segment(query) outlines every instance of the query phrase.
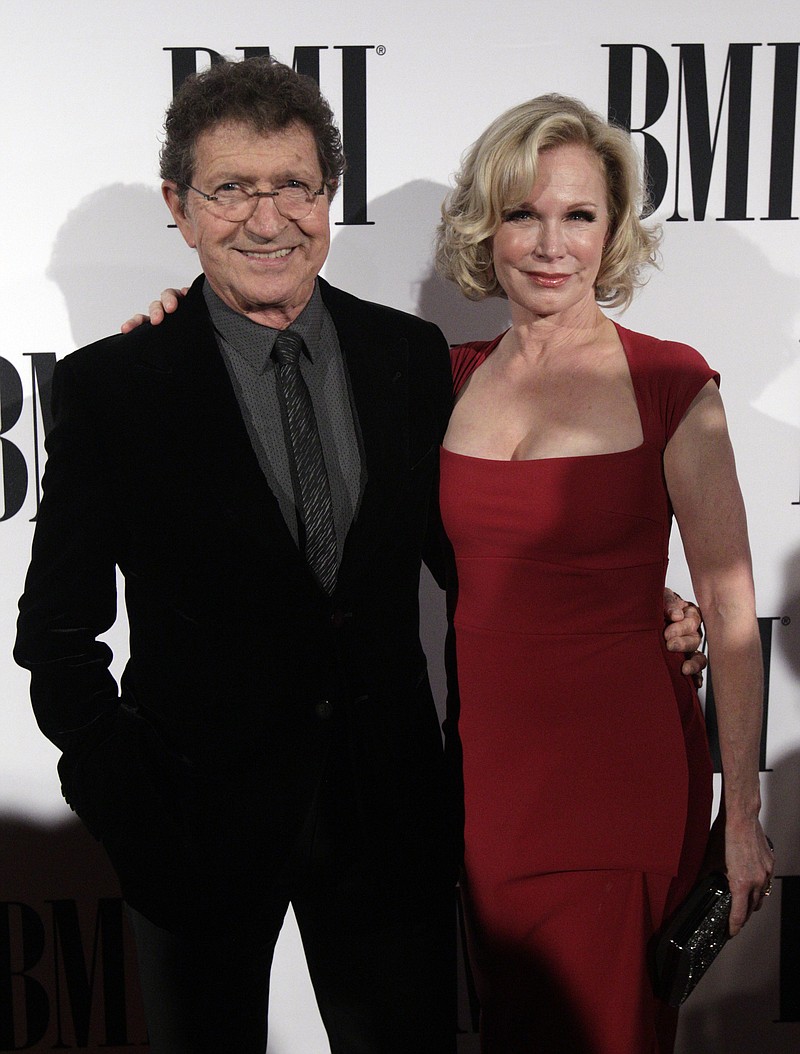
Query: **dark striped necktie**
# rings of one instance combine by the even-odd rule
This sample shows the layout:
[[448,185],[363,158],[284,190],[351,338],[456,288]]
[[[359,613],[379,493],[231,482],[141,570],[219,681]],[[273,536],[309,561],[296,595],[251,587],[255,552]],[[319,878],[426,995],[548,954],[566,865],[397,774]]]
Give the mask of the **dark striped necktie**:
[[273,354],[277,365],[278,393],[285,411],[288,431],[288,442],[295,496],[301,527],[300,546],[310,567],[323,588],[330,594],[335,589],[337,569],[337,549],[330,487],[315,415],[309,391],[300,370],[300,359],[304,346],[303,338],[297,332],[282,330],[276,339]]

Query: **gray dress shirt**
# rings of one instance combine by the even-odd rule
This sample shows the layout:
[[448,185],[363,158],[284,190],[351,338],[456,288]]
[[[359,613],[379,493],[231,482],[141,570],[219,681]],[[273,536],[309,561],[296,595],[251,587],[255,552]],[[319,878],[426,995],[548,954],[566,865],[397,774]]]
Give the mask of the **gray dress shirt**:
[[[311,299],[289,328],[303,336],[307,348],[299,364],[313,403],[330,484],[337,541],[337,563],[341,562],[346,535],[357,512],[366,477],[356,410],[353,403],[346,367],[334,325],[316,284]],[[253,448],[266,479],[277,499],[283,516],[296,542],[298,538],[298,520],[291,477],[288,442],[283,426],[272,351],[279,330],[259,324],[229,308],[205,281],[204,296],[210,313],[218,345],[230,377]]]

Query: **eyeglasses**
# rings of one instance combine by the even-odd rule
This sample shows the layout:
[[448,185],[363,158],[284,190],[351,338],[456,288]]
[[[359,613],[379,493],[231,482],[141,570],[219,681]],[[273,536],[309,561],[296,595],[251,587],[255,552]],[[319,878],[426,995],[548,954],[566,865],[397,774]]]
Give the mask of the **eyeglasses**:
[[279,214],[287,219],[296,221],[307,218],[313,211],[317,201],[325,192],[325,183],[318,191],[312,191],[303,183],[293,182],[272,191],[253,191],[246,189],[240,184],[233,182],[223,184],[215,190],[213,194],[208,194],[186,183],[178,184],[200,195],[209,205],[209,212],[232,221],[241,221],[249,219],[253,214],[260,198],[271,198]]

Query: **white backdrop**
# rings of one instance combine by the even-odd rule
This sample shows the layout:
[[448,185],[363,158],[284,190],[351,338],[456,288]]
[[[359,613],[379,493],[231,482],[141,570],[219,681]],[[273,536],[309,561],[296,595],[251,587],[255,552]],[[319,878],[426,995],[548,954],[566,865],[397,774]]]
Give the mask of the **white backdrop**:
[[[610,79],[616,95],[630,94],[632,128],[646,127],[665,160],[663,265],[623,318],[627,326],[694,344],[720,372],[750,520],[760,618],[771,628],[768,723],[763,783],[765,825],[777,845],[780,880],[767,907],[729,948],[684,1009],[680,1054],[770,1054],[800,1047],[800,987],[794,974],[800,950],[800,647],[800,263],[800,162],[796,130],[798,25],[786,0],[651,3],[519,0],[410,0],[383,10],[365,0],[298,5],[190,0],[4,0],[4,57],[0,67],[4,161],[0,303],[6,334],[0,349],[2,432],[0,671],[3,709],[0,744],[0,1049],[143,1048],[135,985],[129,982],[126,1014],[115,1001],[117,979],[93,944],[99,899],[116,897],[113,877],[62,801],[55,769],[56,753],[37,731],[28,706],[26,675],[11,663],[16,599],[21,591],[33,527],[42,420],[33,392],[32,367],[114,330],[165,285],[189,283],[197,262],[168,222],[156,179],[159,129],[172,89],[174,48],[210,49],[232,57],[259,46],[291,64],[296,48],[319,46],[320,84],[337,112],[358,121],[356,92],[343,88],[343,57],[364,58],[366,155],[345,123],[345,138],[366,166],[367,224],[338,224],[324,275],[354,293],[424,315],[441,325],[451,341],[493,335],[504,323],[502,304],[470,305],[432,277],[429,256],[438,207],[462,151],[500,110],[543,91],[564,91],[607,113]],[[299,944],[290,922],[281,940],[273,988],[271,1054],[324,1054],[328,1049],[313,1003]],[[423,582],[426,641],[440,694],[441,601],[428,581]],[[114,909],[103,905],[99,947],[113,960]],[[669,580],[683,592],[692,592],[677,541]],[[459,1021],[463,1051],[477,1049],[465,1003]],[[119,624],[112,633],[118,663],[125,658],[125,628]],[[706,179],[702,178],[704,124],[709,130]],[[341,195],[333,219],[342,221]]]

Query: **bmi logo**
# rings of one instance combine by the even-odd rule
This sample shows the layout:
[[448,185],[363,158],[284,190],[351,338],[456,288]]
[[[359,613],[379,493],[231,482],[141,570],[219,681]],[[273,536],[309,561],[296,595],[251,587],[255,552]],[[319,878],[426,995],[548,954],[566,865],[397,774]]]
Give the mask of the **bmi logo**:
[[[609,54],[608,117],[642,139],[652,210],[658,207],[671,189],[672,212],[667,221],[688,221],[689,209],[679,200],[683,192],[691,199],[691,218],[699,222],[707,218],[714,169],[724,175],[723,198],[714,218],[720,220],[796,220],[792,207],[797,108],[799,43],[731,43],[723,60],[707,57],[704,43],[673,44],[674,52],[663,54],[644,44],[606,44]],[[750,176],[763,167],[766,186],[756,205],[750,190]],[[769,143],[761,158],[752,148],[751,132],[757,131],[756,143]]]

